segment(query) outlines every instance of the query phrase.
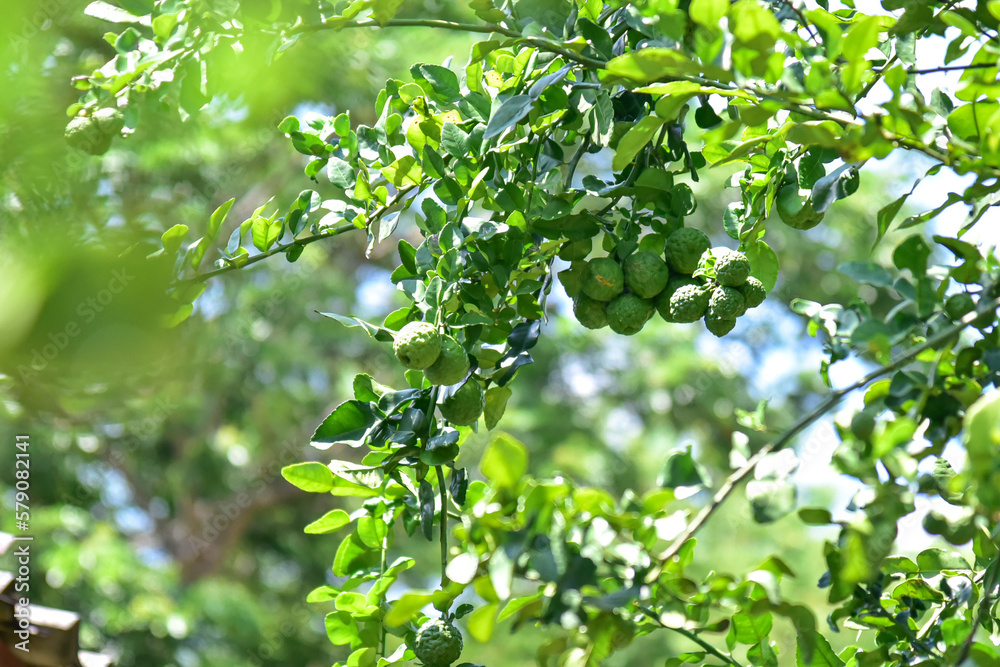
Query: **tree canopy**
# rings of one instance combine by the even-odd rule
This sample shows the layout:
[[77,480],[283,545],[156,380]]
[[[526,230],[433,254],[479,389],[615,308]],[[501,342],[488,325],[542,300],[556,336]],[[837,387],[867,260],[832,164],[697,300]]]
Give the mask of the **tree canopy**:
[[[24,289],[0,292],[9,332],[0,345],[14,416],[52,411],[82,427],[81,411],[101,410],[100,429],[121,435],[121,400],[149,412],[156,398],[174,397],[135,461],[99,444],[102,466],[69,460],[58,474],[85,482],[73,506],[93,502],[101,483],[124,487],[162,529],[154,556],[171,560],[189,593],[158,606],[212,606],[214,595],[233,599],[231,633],[245,625],[236,591],[207,577],[233,558],[232,545],[250,530],[283,568],[256,572],[240,594],[272,596],[299,620],[288,639],[321,615],[338,664],[358,666],[496,661],[469,641],[490,642],[498,625],[536,635],[538,664],[570,667],[665,657],[666,665],[996,665],[1000,459],[1000,358],[995,213],[1000,183],[999,2],[672,0],[625,3],[597,0],[485,0],[434,9],[393,0],[323,1],[98,0],[83,10],[111,31],[63,40],[63,52],[79,52],[64,153],[72,177],[39,189],[53,171],[24,144],[7,179],[5,239],[29,251],[10,254]],[[295,97],[367,75],[371,55],[405,30],[404,65],[364,102],[352,93],[325,101]],[[802,493],[795,473],[823,452],[853,491],[847,499]],[[302,157],[297,163],[272,145],[262,158],[240,122],[271,124]],[[172,155],[162,144],[194,141],[214,165],[160,164],[148,183],[143,170]],[[812,349],[810,375],[760,392],[768,373],[789,382],[778,363]],[[34,45],[26,30],[10,40],[9,81],[20,81]],[[65,240],[90,244],[83,254],[61,248],[50,221],[81,207],[91,219],[73,222]],[[784,344],[779,305],[800,316],[817,344]],[[152,614],[164,634],[210,646],[213,636],[179,628],[173,611]],[[730,541],[772,534],[772,542],[736,560]],[[305,632],[300,646],[281,640],[286,660],[318,660]],[[313,578],[306,611],[288,601],[298,576]],[[920,527],[928,537],[919,553],[901,555],[898,542]],[[265,604],[246,601],[242,609],[275,632]],[[179,182],[198,183],[187,203],[160,190]],[[263,470],[246,485],[241,463],[252,454]],[[123,163],[102,176],[86,153]],[[819,545],[790,564],[798,535]],[[99,632],[112,638],[131,628],[123,617]],[[63,580],[83,573],[52,555]],[[288,85],[259,85],[265,72],[278,72]],[[395,294],[367,299],[356,283]],[[450,623],[457,623],[466,640],[457,654]],[[200,660],[164,645],[179,665]],[[801,561],[819,587],[795,579]],[[310,367],[337,362],[336,377]],[[143,378],[159,390],[132,394]],[[303,505],[292,487],[318,495]],[[150,144],[129,162],[128,145]],[[253,527],[258,510],[274,524]],[[117,569],[136,556],[123,548]]]

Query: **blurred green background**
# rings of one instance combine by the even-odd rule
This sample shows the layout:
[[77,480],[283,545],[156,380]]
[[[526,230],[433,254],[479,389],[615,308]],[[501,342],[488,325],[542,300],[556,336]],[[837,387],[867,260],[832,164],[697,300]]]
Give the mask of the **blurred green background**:
[[[211,281],[190,319],[173,329],[162,326],[171,268],[149,259],[165,229],[182,222],[199,236],[214,208],[232,196],[237,199],[221,238],[273,194],[284,204],[312,185],[302,172],[303,160],[275,128],[284,116],[306,112],[349,113],[356,122],[372,122],[374,97],[388,77],[405,78],[412,62],[465,63],[471,41],[466,36],[413,29],[315,34],[268,65],[250,38],[243,54],[219,58],[219,93],[190,117],[152,91],[129,109],[139,129],[100,159],[69,151],[63,139],[67,107],[78,98],[70,79],[102,65],[114,51],[101,37],[109,26],[83,14],[83,0],[8,1],[0,38],[0,257],[0,530],[13,531],[13,435],[30,434],[34,602],[82,613],[84,648],[110,652],[124,665],[327,665],[347,655],[327,641],[323,628],[324,605],[305,605],[307,591],[329,581],[337,536],[304,536],[302,527],[343,499],[309,497],[283,482],[281,466],[322,455],[308,447],[308,436],[332,406],[349,397],[351,378],[363,370],[396,387],[404,381],[387,348],[314,312],[349,313],[376,320],[404,303],[387,278],[397,262],[394,241],[378,246],[368,262],[360,234],[309,246],[295,265],[277,258]],[[838,205],[822,227],[803,233],[774,224],[767,237],[782,261],[779,286],[765,305],[742,318],[734,334],[718,341],[700,327],[653,323],[633,339],[586,331],[572,320],[568,301],[557,286],[535,364],[522,370],[502,428],[527,443],[536,476],[560,474],[619,493],[654,486],[668,450],[690,442],[717,484],[724,476],[739,409],[752,411],[761,399],[770,399],[768,425],[777,430],[817,401],[821,349],[785,305],[793,298],[846,302],[858,296],[857,286],[833,271],[838,262],[869,258],[875,213],[902,184],[866,175],[860,194]],[[832,534],[803,526],[793,515],[765,531],[753,524],[737,496],[702,533],[694,569],[747,572],[775,550],[798,572],[784,592],[823,613],[821,541]],[[847,503],[852,489],[821,474],[836,442],[827,421],[802,437],[801,504]],[[469,644],[464,658],[486,664],[529,665],[541,637],[557,630],[527,629],[511,638],[502,625],[490,646]],[[722,228],[724,174],[695,186],[704,199],[690,222],[730,247]],[[668,655],[686,640],[662,634],[641,640],[611,661],[617,666]],[[409,586],[433,585],[433,548],[400,535],[397,544],[430,557],[404,581]],[[430,0],[405,5],[407,15],[462,18],[465,8]],[[489,434],[472,437],[459,461],[473,468]],[[791,626],[784,628],[784,662],[794,657]]]

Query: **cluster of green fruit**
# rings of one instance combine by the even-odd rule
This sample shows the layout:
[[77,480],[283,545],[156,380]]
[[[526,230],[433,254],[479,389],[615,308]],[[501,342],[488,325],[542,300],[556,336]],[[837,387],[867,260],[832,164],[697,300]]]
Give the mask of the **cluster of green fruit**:
[[[422,370],[428,381],[435,385],[450,386],[465,380],[470,370],[469,358],[463,346],[453,337],[442,333],[432,324],[425,322],[409,322],[395,334],[393,347],[397,359],[408,369]],[[484,393],[478,381],[472,376],[456,392],[439,403],[438,407],[443,417],[453,424],[462,425],[472,425],[477,422],[485,407]]]
[[69,145],[75,149],[94,155],[103,155],[110,147],[114,136],[119,135],[125,124],[124,117],[120,110],[109,108],[102,108],[88,116],[76,116],[70,121],[65,130],[65,137]]
[[712,249],[710,239],[703,233],[693,228],[680,228],[667,237],[663,255],[647,250],[639,250],[618,261],[611,256],[588,260],[574,303],[574,313],[579,322],[591,330],[608,326],[618,334],[633,335],[657,312],[668,322],[692,323],[704,318],[707,329],[717,336],[724,336],[734,328],[738,317],[764,301],[766,292],[762,283],[750,275],[750,262],[743,253],[725,248]]

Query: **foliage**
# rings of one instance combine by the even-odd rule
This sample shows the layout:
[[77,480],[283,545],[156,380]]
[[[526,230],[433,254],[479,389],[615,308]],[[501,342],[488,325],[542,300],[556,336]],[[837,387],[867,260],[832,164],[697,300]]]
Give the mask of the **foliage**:
[[[538,651],[541,665],[596,665],[655,630],[681,635],[698,647],[666,662],[775,666],[783,649],[773,638],[776,617],[795,629],[797,665],[996,663],[996,638],[997,534],[1000,402],[997,309],[1000,304],[1000,266],[992,248],[965,240],[998,199],[996,3],[883,1],[877,15],[820,2],[813,8],[759,0],[669,2],[474,2],[468,23],[399,16],[401,2],[360,0],[350,3],[276,4],[271,15],[230,15],[223,3],[159,2],[144,16],[97,1],[88,13],[120,25],[114,60],[77,83],[86,93],[70,114],[120,106],[137,136],[144,131],[129,110],[149,93],[181,108],[209,94],[214,53],[247,39],[274,56],[319,32],[409,26],[484,34],[463,70],[429,63],[413,64],[408,81],[391,78],[376,99],[372,123],[354,123],[349,115],[287,117],[277,126],[307,160],[304,173],[317,184],[275,209],[269,200],[234,228],[212,269],[201,268],[224,228],[231,202],[212,213],[201,239],[189,239],[187,225],[165,230],[158,259],[173,266],[173,323],[190,315],[202,281],[281,254],[294,263],[309,244],[363,230],[369,252],[414,225],[420,241],[397,240],[399,262],[390,278],[407,301],[378,324],[338,313],[329,316],[386,346],[419,321],[456,340],[470,359],[466,378],[449,386],[432,385],[413,363],[399,389],[361,372],[353,380],[353,398],[338,405],[311,437],[318,449],[336,448],[333,462],[308,461],[285,467],[284,478],[304,491],[358,499],[352,514],[329,512],[306,530],[346,533],[332,560],[337,582],[315,588],[308,601],[333,605],[325,624],[331,642],[349,649],[348,665],[391,665],[413,659],[417,630],[433,607],[445,620],[462,619],[468,636],[488,641],[499,621],[562,627]],[[743,437],[731,439],[726,478],[696,512],[689,499],[712,483],[690,446],[670,452],[654,489],[614,493],[565,478],[533,476],[526,445],[497,430],[474,467],[462,459],[481,409],[487,430],[497,426],[538,345],[554,281],[599,303],[618,297],[628,279],[618,266],[647,251],[682,276],[659,313],[677,321],[705,320],[713,334],[728,335],[745,304],[746,268],[765,293],[775,289],[784,257],[768,244],[781,224],[802,231],[818,226],[861,187],[863,167],[903,150],[930,158],[929,176],[948,168],[970,183],[938,207],[895,222],[911,191],[869,217],[877,249],[889,233],[919,226],[960,202],[971,210],[955,236],[911,234],[894,246],[890,264],[864,260],[842,263],[837,270],[877,295],[824,304],[800,296],[790,304],[823,343],[826,397],[785,423],[763,406],[738,414]],[[796,511],[790,446],[795,436],[860,389],[864,407],[839,429],[834,466],[863,486],[840,519],[824,507],[800,507],[796,518],[806,525],[836,526],[837,538],[824,544],[829,628],[862,630],[863,638],[836,653],[812,610],[783,596],[781,583],[794,572],[777,554],[737,576],[710,569],[697,577],[696,535],[739,487],[756,522],[771,525]],[[693,193],[710,166],[732,170],[733,202],[713,223],[741,253],[715,248],[689,223],[701,201]],[[956,510],[926,515],[923,528],[955,547],[972,543],[971,559],[951,549],[926,549],[914,559],[892,554],[900,523],[920,499],[937,498]],[[394,587],[416,558],[389,558],[399,539],[438,541],[441,586],[397,592]],[[948,39],[941,70],[967,54],[954,94],[921,92],[916,55],[929,40]],[[830,369],[852,357],[871,367],[861,378],[835,389]],[[953,467],[944,453],[949,443],[960,443],[966,459]],[[639,333],[634,322],[607,307],[622,333]],[[629,292],[628,317],[654,306]],[[589,303],[585,326],[602,324]]]

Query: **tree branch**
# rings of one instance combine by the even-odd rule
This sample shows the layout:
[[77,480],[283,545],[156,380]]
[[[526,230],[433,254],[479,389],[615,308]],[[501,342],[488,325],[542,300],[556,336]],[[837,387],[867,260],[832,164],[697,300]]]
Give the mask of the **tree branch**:
[[776,439],[768,443],[750,457],[743,466],[730,474],[709,503],[695,517],[686,528],[666,549],[656,556],[657,563],[646,577],[646,582],[652,582],[658,577],[665,563],[674,558],[688,540],[692,538],[730,495],[739,483],[751,473],[757,464],[769,453],[784,446],[796,435],[834,407],[847,395],[884,375],[896,371],[909,363],[925,350],[934,348],[960,333],[974,321],[977,317],[1000,308],[1000,299],[996,299],[961,318],[958,322],[931,336],[923,343],[912,348],[887,365],[879,367],[855,382],[828,395],[816,408],[804,415]]
[[515,30],[496,24],[473,24],[434,19],[419,19],[393,18],[381,24],[371,19],[364,19],[338,24],[335,17],[325,23],[301,26],[292,30],[289,34],[299,34],[316,32],[329,29],[336,30],[352,28],[420,27],[438,28],[452,31],[485,34],[500,34],[513,39],[526,42],[537,48],[557,54],[593,69],[603,69],[606,63],[600,60],[584,56],[546,38],[534,36],[526,36]]

